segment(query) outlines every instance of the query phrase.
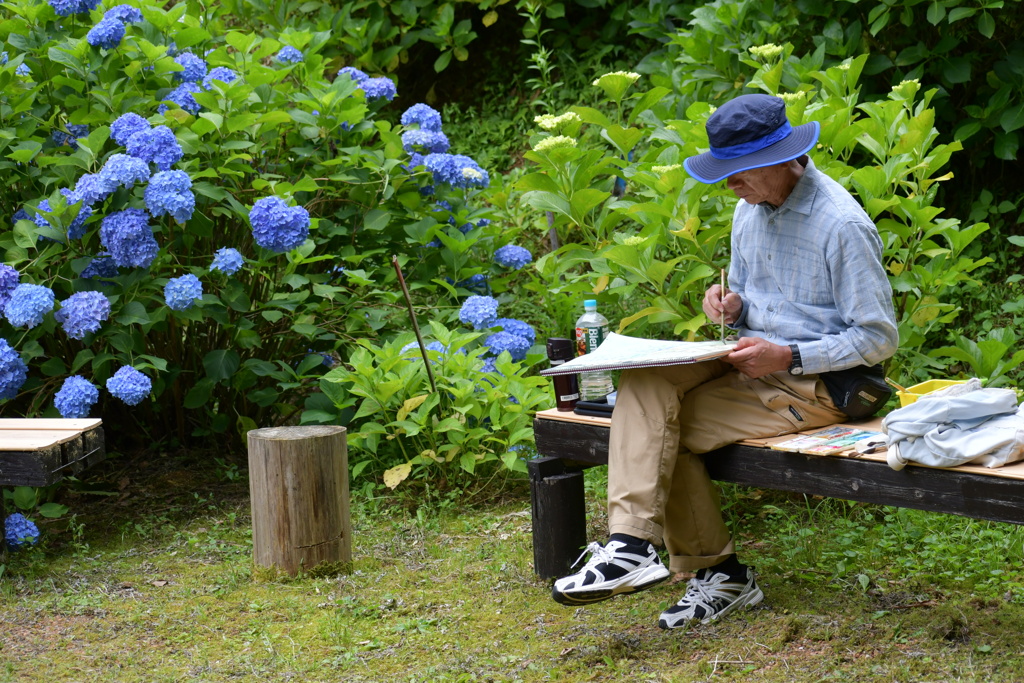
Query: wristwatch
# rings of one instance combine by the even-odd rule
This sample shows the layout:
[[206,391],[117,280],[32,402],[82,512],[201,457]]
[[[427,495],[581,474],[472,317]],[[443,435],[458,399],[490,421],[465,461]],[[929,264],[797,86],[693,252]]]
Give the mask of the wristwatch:
[[792,360],[788,372],[792,375],[802,375],[804,371],[798,346],[794,343],[789,345],[792,355]]

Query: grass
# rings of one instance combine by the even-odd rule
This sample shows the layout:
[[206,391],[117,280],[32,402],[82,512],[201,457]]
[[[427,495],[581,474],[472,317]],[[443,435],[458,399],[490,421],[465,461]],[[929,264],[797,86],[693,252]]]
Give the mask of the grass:
[[[827,501],[809,501],[732,487],[730,515],[738,527],[744,555],[758,566],[767,601],[755,610],[685,632],[660,632],[656,616],[685,590],[681,583],[583,608],[566,608],[550,600],[548,583],[533,576],[528,495],[522,486],[464,510],[453,504],[419,507],[408,497],[353,500],[354,558],[349,573],[314,572],[292,579],[252,565],[248,493],[245,481],[226,481],[224,466],[199,467],[191,460],[111,461],[97,468],[111,496],[63,495],[77,517],[44,524],[45,545],[10,556],[0,587],[0,681],[176,681],[180,680],[429,681],[654,680],[818,681],[823,680],[1014,681],[1024,667],[1024,649],[1017,636],[1024,624],[1019,571],[1021,533],[1016,527]],[[602,533],[601,472],[589,476],[592,533]],[[859,554],[853,567],[835,565],[849,551]]]

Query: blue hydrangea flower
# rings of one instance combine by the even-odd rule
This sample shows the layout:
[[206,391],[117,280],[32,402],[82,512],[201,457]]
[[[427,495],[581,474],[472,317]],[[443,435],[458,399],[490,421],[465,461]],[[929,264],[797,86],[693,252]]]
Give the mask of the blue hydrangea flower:
[[170,215],[180,223],[186,222],[191,216],[195,207],[195,197],[191,189],[192,185],[190,177],[183,171],[175,170],[160,172],[152,176],[144,194],[145,203],[151,214],[155,217],[165,214]]
[[103,278],[110,278],[119,275],[118,267],[108,253],[102,253],[88,263],[79,276],[84,279]]
[[523,337],[529,342],[531,346],[535,343],[536,333],[533,327],[527,323],[516,319],[504,318],[498,318],[493,326],[501,328],[501,330],[517,336]]
[[117,189],[117,184],[101,174],[84,174],[77,180],[72,197],[75,203],[82,201],[84,205],[89,206],[104,200]]
[[[487,276],[481,272],[470,277],[454,283],[457,287],[462,287],[471,291],[477,292],[484,295],[489,294],[490,290]],[[452,282],[451,278],[446,278],[447,282]]]
[[84,291],[72,294],[69,298],[61,302],[61,307],[55,314],[55,318],[62,326],[68,336],[74,339],[83,339],[87,333],[97,332],[100,328],[102,322],[108,319],[110,312],[110,303],[106,296],[97,291]]
[[302,245],[308,236],[310,222],[308,213],[303,207],[289,207],[280,198],[271,196],[257,200],[249,214],[254,239],[260,247],[279,253],[283,253]]
[[214,68],[203,78],[202,87],[207,90],[210,88],[214,80],[221,81],[225,83],[230,83],[237,79],[237,75],[232,69],[225,67],[219,66]]
[[197,83],[201,81],[205,76],[207,72],[207,64],[202,58],[188,51],[185,51],[178,54],[174,59],[175,63],[183,67],[184,71],[177,71],[173,73],[173,78],[178,81]]
[[[92,215],[92,209],[87,205],[83,204],[67,229],[68,238],[74,240],[80,239],[85,233],[85,223]],[[62,187],[60,191],[69,205],[78,203],[80,200],[75,193]],[[38,213],[32,219],[35,224],[41,226],[50,226],[49,221],[42,214]],[[39,204],[37,208],[43,211],[52,211],[48,200],[42,200]]]
[[488,357],[484,359],[484,363],[480,371],[480,372],[485,373],[495,373],[502,374],[495,368],[495,358]]
[[126,154],[114,154],[106,162],[98,174],[99,179],[108,186],[116,187],[121,186],[131,189],[136,182],[142,183],[150,179],[151,173],[149,164],[142,160]]
[[354,67],[347,66],[340,69],[338,73],[339,76],[344,75],[348,76],[352,81],[358,83],[366,80],[370,77],[366,73]]
[[19,76],[31,76],[31,69],[27,64],[23,63],[16,67],[15,74]]
[[105,216],[101,224],[100,241],[104,248],[108,251],[116,266],[148,268],[160,250],[148,222],[149,216],[145,211],[135,208],[130,208]]
[[111,50],[118,47],[125,34],[125,24],[121,21],[115,18],[105,17],[90,29],[86,36],[87,42],[94,47]]
[[367,78],[359,83],[359,88],[363,90],[367,100],[374,99],[385,99],[389,101],[393,100],[397,93],[396,87],[393,81],[386,77],[380,77],[376,78]]
[[172,310],[183,311],[191,308],[196,300],[201,299],[203,293],[201,281],[194,274],[188,274],[170,280],[165,287],[164,294],[166,303]]
[[133,407],[149,396],[152,388],[152,380],[146,375],[130,366],[123,366],[106,381],[106,388],[114,396],[126,404]]
[[85,125],[68,124],[67,127],[67,132],[57,129],[53,130],[51,134],[51,138],[57,146],[69,146],[73,149],[78,149],[78,144],[77,139],[88,136],[89,131],[89,127]]
[[94,9],[100,4],[100,0],[49,0],[49,3],[58,15],[64,17],[74,14],[82,14],[87,13]]
[[63,418],[83,418],[88,417],[91,407],[98,401],[99,391],[92,383],[77,374],[67,378],[58,392],[54,395],[54,405]]
[[105,19],[110,18],[118,20],[124,23],[139,23],[144,19],[140,9],[129,5],[123,4],[112,7],[103,14]]
[[14,550],[22,548],[23,546],[36,544],[40,534],[37,526],[30,520],[20,513],[13,513],[7,517],[4,523],[4,536],[7,546]]
[[494,261],[498,264],[505,267],[515,269],[519,269],[532,262],[532,254],[525,248],[519,246],[508,244],[496,250],[494,256]]
[[497,318],[498,301],[494,297],[474,295],[467,298],[460,309],[459,318],[463,323],[471,324],[473,328],[478,330],[487,328],[492,326]]
[[241,269],[244,265],[244,259],[238,250],[232,248],[224,247],[217,250],[210,268],[211,271],[218,270],[228,275],[232,275]]
[[126,146],[128,154],[147,162],[155,163],[160,170],[169,170],[171,166],[182,158],[183,151],[174,134],[169,127],[163,125],[137,132],[128,139]]
[[418,125],[420,130],[440,132],[442,128],[442,121],[440,113],[428,105],[421,103],[417,103],[407,109],[402,115],[400,120],[402,125],[409,126],[414,124]]
[[150,130],[151,126],[147,120],[135,113],[129,112],[118,117],[111,125],[111,136],[118,145],[126,146],[129,140],[135,133]]
[[1,313],[9,301],[14,290],[18,285],[20,281],[20,275],[16,269],[6,264],[0,264],[0,311]]
[[8,52],[3,50],[0,54],[0,66],[6,65],[9,59]]
[[407,152],[443,153],[449,149],[450,145],[448,138],[443,132],[417,129],[407,131],[402,134],[403,149]]
[[489,185],[489,174],[469,157],[464,155],[453,155],[445,153],[433,153],[426,156],[422,163],[433,173],[434,184],[446,184],[455,188],[484,187]]
[[[194,115],[199,113],[201,107],[194,97],[193,94],[202,90],[201,86],[194,82],[188,81],[183,83],[167,94],[164,99],[172,102],[182,109]],[[158,105],[158,113],[163,114],[170,108],[165,104]]]
[[304,61],[303,53],[293,46],[284,46],[276,55],[277,60],[283,63],[296,63]]
[[493,355],[497,356],[504,351],[508,351],[514,361],[524,361],[528,351],[532,345],[526,338],[515,335],[505,331],[500,331],[487,337],[484,342]]
[[13,327],[34,327],[42,322],[45,314],[52,310],[55,303],[54,292],[45,286],[22,283],[17,286],[12,293],[10,299],[3,310],[8,320]]
[[18,392],[24,384],[27,378],[27,365],[21,357],[19,353],[10,346],[5,339],[0,338],[0,399],[10,399],[15,398]]

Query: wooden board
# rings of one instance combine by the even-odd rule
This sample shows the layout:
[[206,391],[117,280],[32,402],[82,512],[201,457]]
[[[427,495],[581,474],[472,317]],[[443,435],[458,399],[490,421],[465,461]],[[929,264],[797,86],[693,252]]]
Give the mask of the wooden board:
[[59,481],[65,476],[77,473],[106,457],[104,433],[99,419],[75,420],[43,419],[2,419],[0,423],[0,486],[48,486]]
[[26,429],[59,430],[67,430],[84,431],[98,427],[102,424],[102,420],[98,418],[70,419],[56,418],[1,418],[0,423],[0,430],[22,430]]

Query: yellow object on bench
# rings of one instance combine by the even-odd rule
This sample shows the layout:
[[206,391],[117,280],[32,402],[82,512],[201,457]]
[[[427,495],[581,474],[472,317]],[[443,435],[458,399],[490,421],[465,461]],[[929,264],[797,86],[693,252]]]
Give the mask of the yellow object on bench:
[[922,396],[927,394],[953,385],[965,383],[968,380],[945,380],[938,379],[931,380],[911,386],[904,391],[897,391],[901,407],[907,406],[913,403]]

